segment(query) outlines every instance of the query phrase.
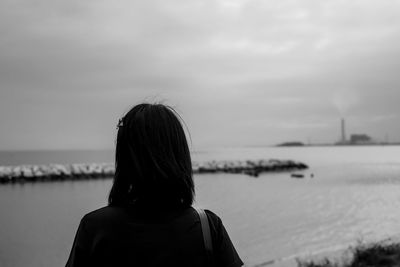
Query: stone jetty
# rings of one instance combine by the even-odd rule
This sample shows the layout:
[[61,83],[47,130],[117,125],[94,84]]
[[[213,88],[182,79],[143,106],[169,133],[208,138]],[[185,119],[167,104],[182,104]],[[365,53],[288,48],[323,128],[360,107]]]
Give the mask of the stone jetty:
[[[1,166],[0,167],[0,184],[20,182],[51,181],[66,180],[95,179],[113,177],[115,169],[113,163],[91,163],[89,164],[70,164],[66,165],[60,164],[36,165]],[[270,160],[258,160],[236,161],[220,161],[198,162],[193,162],[193,172],[198,174],[207,173],[240,173],[255,177],[264,172],[272,172],[291,171],[307,169],[309,167],[303,163],[297,162],[290,160],[279,160],[274,159]]]

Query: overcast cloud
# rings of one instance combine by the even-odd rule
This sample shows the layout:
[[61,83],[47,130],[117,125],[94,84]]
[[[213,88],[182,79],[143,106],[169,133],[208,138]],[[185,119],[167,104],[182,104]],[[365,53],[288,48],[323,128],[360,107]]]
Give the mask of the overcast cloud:
[[0,149],[97,149],[113,147],[117,119],[134,104],[144,101],[162,101],[177,108],[190,129],[194,149],[217,146],[266,145],[292,140],[320,142],[333,142],[339,138],[339,119],[346,116],[349,132],[365,132],[377,139],[383,139],[386,133],[392,141],[400,141],[400,104],[400,1],[344,0],[325,1],[287,0],[266,1],[236,0],[183,0],[109,1],[1,0],[0,5]]

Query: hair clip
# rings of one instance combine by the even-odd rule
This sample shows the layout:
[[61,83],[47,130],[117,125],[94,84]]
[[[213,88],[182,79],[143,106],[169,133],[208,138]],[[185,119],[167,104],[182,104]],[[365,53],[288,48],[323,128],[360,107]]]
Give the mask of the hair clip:
[[119,119],[116,129],[120,129],[118,128],[123,127],[123,119]]

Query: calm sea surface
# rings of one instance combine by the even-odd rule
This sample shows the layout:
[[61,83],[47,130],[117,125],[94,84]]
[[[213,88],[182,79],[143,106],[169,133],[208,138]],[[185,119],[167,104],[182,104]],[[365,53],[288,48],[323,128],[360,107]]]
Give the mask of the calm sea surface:
[[[279,260],[275,266],[292,266],[294,258],[307,256],[320,253],[329,253],[345,248],[361,239],[365,241],[379,240],[400,236],[400,147],[392,146],[377,146],[373,147],[315,147],[293,148],[246,148],[213,150],[194,153],[193,158],[198,161],[214,160],[263,159],[291,159],[304,162],[311,168],[304,172],[305,179],[294,179],[287,173],[264,174],[257,178],[236,174],[195,175],[197,198],[196,205],[211,209],[221,217],[243,260],[250,266],[273,260]],[[4,185],[0,185],[0,266],[63,266],[67,259],[79,221],[84,214],[105,205],[107,196],[111,183],[110,179],[100,180]],[[0,152],[0,165],[87,162],[104,162],[113,160],[112,152],[83,151],[79,152],[70,151],[66,152],[54,151],[52,152],[22,152],[8,153]]]

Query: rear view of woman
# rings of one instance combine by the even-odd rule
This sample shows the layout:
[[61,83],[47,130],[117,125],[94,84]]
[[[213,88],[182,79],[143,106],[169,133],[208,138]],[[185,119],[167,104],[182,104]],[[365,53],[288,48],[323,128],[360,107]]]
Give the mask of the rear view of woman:
[[114,181],[110,192],[107,206],[86,214],[81,220],[67,264],[68,267],[87,266],[150,266],[179,266],[192,267],[209,266],[234,267],[243,265],[219,217],[210,211],[206,210],[211,234],[213,251],[211,257],[208,257],[203,240],[202,229],[198,213],[192,207],[194,196],[191,159],[186,137],[177,113],[170,107],[160,104],[141,104],[132,108],[119,122],[116,149]]

